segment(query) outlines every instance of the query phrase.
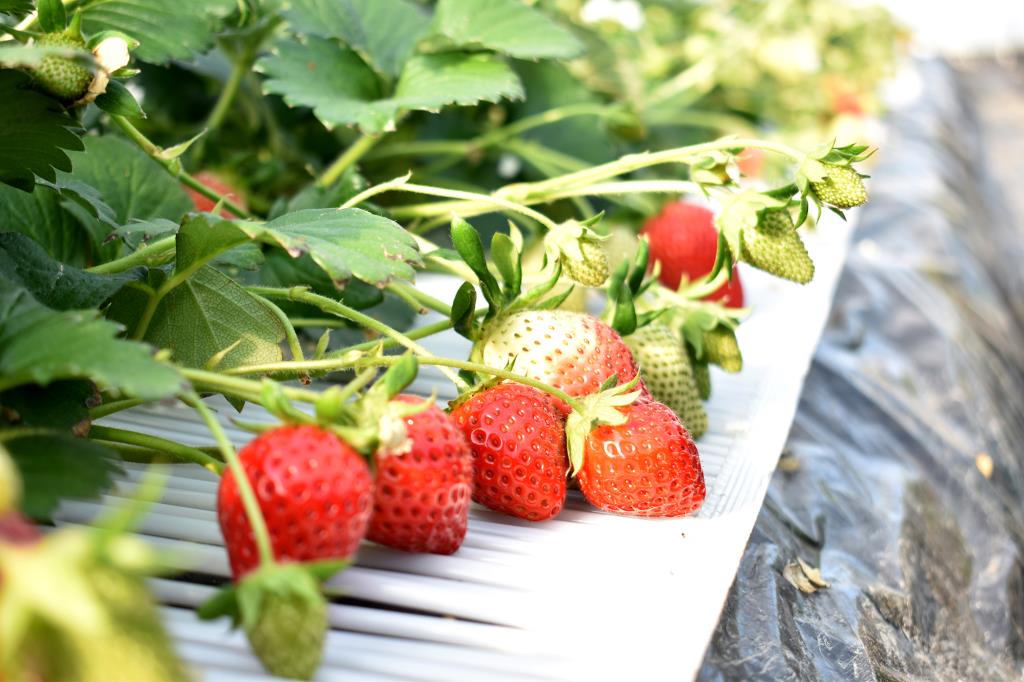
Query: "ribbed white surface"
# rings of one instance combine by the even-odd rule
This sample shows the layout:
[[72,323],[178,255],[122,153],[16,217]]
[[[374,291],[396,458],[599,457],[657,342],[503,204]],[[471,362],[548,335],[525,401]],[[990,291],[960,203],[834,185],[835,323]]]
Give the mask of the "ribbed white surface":
[[[698,669],[793,418],[802,383],[828,311],[851,227],[828,219],[807,240],[818,270],[813,283],[805,287],[784,283],[747,268],[743,273],[748,302],[756,311],[739,329],[745,367],[739,376],[714,371],[710,431],[698,443],[710,493],[703,509],[693,518],[669,520],[633,519],[595,512],[575,493],[558,519],[537,525],[473,506],[466,544],[454,556],[410,555],[365,543],[356,566],[330,581],[329,590],[339,596],[330,613],[332,627],[318,680],[374,681],[385,680],[679,680],[692,678]],[[170,552],[186,577],[152,581],[181,654],[210,682],[267,679],[239,633],[229,632],[225,622],[201,623],[191,611],[214,591],[211,585],[227,578],[228,569],[214,512],[216,478],[196,466],[178,466],[162,499],[142,525],[141,534]],[[211,444],[210,436],[189,409],[170,405],[133,410],[103,420],[108,425],[144,431],[194,444]],[[66,503],[58,518],[67,525],[89,522],[103,501]],[[462,358],[469,349],[461,338],[448,333],[424,342],[435,352]],[[413,388],[425,395],[435,389],[443,401],[455,393],[428,369]],[[212,401],[239,446],[252,436],[229,423],[235,412],[222,401]],[[131,465],[109,498],[132,494],[142,469]],[[450,298],[452,282],[424,277],[420,285]],[[250,421],[269,418],[249,405],[242,417]]]

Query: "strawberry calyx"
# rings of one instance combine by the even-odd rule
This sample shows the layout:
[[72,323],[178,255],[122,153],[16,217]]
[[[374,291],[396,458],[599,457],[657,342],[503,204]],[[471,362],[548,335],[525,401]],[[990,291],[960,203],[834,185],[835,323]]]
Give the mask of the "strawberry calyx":
[[599,392],[590,395],[575,397],[572,411],[568,415],[565,428],[567,452],[572,476],[576,476],[584,464],[584,447],[586,439],[593,430],[602,424],[619,425],[627,421],[627,416],[619,409],[632,404],[641,394],[642,390],[635,390],[640,380],[640,373],[629,382],[621,385],[615,385],[619,379],[614,375],[608,378]]
[[598,287],[604,284],[609,275],[609,262],[602,245],[609,237],[597,233],[590,228],[603,217],[599,214],[584,222],[569,220],[560,224],[545,235],[544,240],[545,253],[550,262],[560,262],[565,273],[574,281],[585,286]]

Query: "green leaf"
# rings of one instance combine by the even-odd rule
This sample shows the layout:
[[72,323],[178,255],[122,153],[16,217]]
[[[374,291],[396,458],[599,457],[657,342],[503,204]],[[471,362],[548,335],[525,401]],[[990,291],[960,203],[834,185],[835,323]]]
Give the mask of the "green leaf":
[[310,37],[305,45],[292,41],[277,43],[274,54],[259,61],[256,68],[267,75],[264,87],[266,92],[281,95],[289,105],[309,107],[326,126],[357,125],[365,132],[373,134],[393,129],[402,110],[438,111],[447,104],[474,104],[482,100],[497,101],[503,97],[522,97],[522,89],[517,77],[505,63],[489,55],[454,53],[414,56],[405,64],[393,95],[387,96],[376,76],[355,52],[323,39]]
[[[61,207],[79,219],[80,223],[90,225],[96,222],[111,227],[117,227],[117,220],[112,208],[100,197],[98,190],[68,174],[60,173],[56,184],[44,180],[40,183],[53,189],[62,197]],[[101,247],[99,240],[102,236],[93,234],[94,244],[97,248]]]
[[435,11],[435,29],[461,47],[482,47],[523,59],[552,58],[570,58],[578,55],[583,47],[570,31],[554,22],[538,10],[528,6],[519,0],[440,0]]
[[[101,137],[90,137],[85,140],[85,151],[72,154],[73,175],[59,175],[61,183],[71,180],[82,182],[95,189],[114,213],[115,224],[124,225],[137,220],[147,221],[156,218],[163,218],[177,222],[194,207],[186,192],[163,167],[130,142],[121,138],[109,135]],[[111,231],[108,225],[76,215],[95,237],[102,241]]]
[[37,12],[38,22],[43,31],[49,33],[63,31],[67,25],[67,15],[62,0],[37,0]]
[[45,388],[34,385],[24,385],[0,394],[0,404],[8,414],[13,413],[17,418],[17,424],[21,426],[68,430],[89,417],[88,402],[97,396],[95,388],[91,382],[83,380],[55,381]]
[[37,519],[48,519],[62,498],[95,498],[111,486],[113,474],[121,472],[115,452],[94,442],[58,432],[51,432],[14,438],[4,443],[21,475],[24,492],[21,504],[22,510],[27,516]]
[[[203,367],[216,355],[230,348],[217,365],[219,371],[243,365],[279,361],[283,358],[280,343],[285,339],[285,331],[281,322],[261,301],[232,279],[212,267],[205,266],[167,294],[158,305],[143,339],[159,348],[171,349],[175,362],[191,367]],[[112,306],[111,315],[123,320],[137,320],[144,301],[136,292],[126,288]]]
[[106,91],[95,99],[96,106],[110,114],[134,118],[146,118],[144,111],[131,93],[123,83],[118,80],[112,80],[107,84]]
[[46,385],[54,381],[80,378],[93,380],[100,388],[118,390],[127,395],[148,399],[155,399],[174,394],[181,385],[180,377],[174,369],[153,359],[146,345],[116,338],[119,331],[118,325],[101,318],[96,310],[56,312],[40,304],[24,289],[0,280],[0,387],[9,388],[31,383]]
[[212,2],[205,0],[177,0],[171,3],[164,0],[105,0],[88,4],[82,11],[84,32],[90,34],[106,30],[119,31],[139,41],[141,46],[134,52],[139,59],[156,64],[162,64],[174,59],[188,59],[205,50],[211,43],[226,8],[224,3]]
[[134,249],[144,242],[175,233],[180,227],[178,223],[164,218],[155,218],[150,220],[140,221],[134,221],[117,228],[108,235],[108,240],[121,239]]
[[16,16],[21,16],[28,13],[32,10],[33,5],[31,0],[0,0],[0,14],[6,14]]
[[336,38],[346,43],[378,72],[388,77],[397,76],[406,60],[411,56],[417,43],[429,29],[429,17],[419,6],[408,0],[293,0],[290,8],[285,14],[294,29],[299,32],[324,38]]
[[369,284],[382,285],[393,279],[412,279],[414,272],[412,266],[422,263],[416,242],[400,225],[389,219],[355,208],[342,209],[310,209],[289,213],[262,225],[251,223],[235,223],[251,238],[279,246],[295,258],[306,253],[325,271],[339,288],[353,277]]
[[56,170],[70,170],[72,165],[65,150],[81,150],[83,144],[77,133],[79,124],[64,112],[63,108],[57,101],[27,88],[29,77],[18,70],[0,70],[0,127],[0,182],[28,191],[32,191],[35,175],[50,181],[56,181]]
[[78,266],[86,265],[94,250],[94,243],[90,233],[81,226],[70,213],[63,209],[60,195],[50,187],[38,186],[30,193],[0,184],[0,231],[21,233],[30,237],[50,255],[59,261]]
[[0,233],[0,277],[29,291],[36,300],[51,308],[58,310],[69,310],[97,307],[120,290],[125,283],[142,277],[144,271],[140,269],[109,275],[97,275],[60,263],[49,256],[41,247],[28,237],[17,233]]
[[119,137],[108,136],[86,138],[84,151],[72,155],[74,178],[95,188],[114,211],[117,222],[123,225],[135,220],[147,220],[161,218],[177,221],[187,212],[193,209],[193,205],[184,189],[164,168],[131,142]]

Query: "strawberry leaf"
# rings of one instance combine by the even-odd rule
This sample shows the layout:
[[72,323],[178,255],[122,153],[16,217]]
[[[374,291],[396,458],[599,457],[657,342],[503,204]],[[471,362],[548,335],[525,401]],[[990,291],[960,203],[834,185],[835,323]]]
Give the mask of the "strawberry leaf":
[[541,12],[517,0],[440,0],[436,9],[434,23],[435,29],[458,46],[489,49],[522,59],[553,58],[568,58],[577,56],[583,47],[570,31],[551,20]]
[[116,390],[128,395],[152,400],[174,394],[182,384],[180,378],[174,369],[153,359],[148,348],[142,344],[115,338],[120,331],[117,324],[101,319],[97,311],[55,311],[40,304],[25,289],[0,279],[0,378],[0,385],[3,389],[34,383],[45,386],[54,381],[69,379],[91,379],[102,389]]
[[387,77],[396,77],[429,26],[428,17],[420,7],[408,0],[294,0],[285,15],[297,32],[324,38],[335,38],[344,42],[355,51],[377,72]]
[[0,14],[6,14],[18,17],[28,13],[32,10],[33,5],[31,0],[0,0]]
[[11,438],[4,443],[19,471],[23,485],[22,510],[27,516],[37,519],[48,519],[62,498],[95,498],[112,485],[112,475],[120,472],[116,453],[100,444],[54,431]]
[[126,282],[139,279],[142,275],[141,269],[110,275],[99,275],[90,273],[54,260],[37,244],[26,236],[16,233],[0,233],[0,277],[25,288],[40,302],[55,310],[67,310],[97,307],[120,290]]
[[[210,266],[203,266],[181,284],[165,295],[155,310],[143,339],[156,347],[172,350],[174,362],[191,367],[204,368],[211,360],[216,359],[216,368],[221,370],[249,364],[277,362],[283,358],[280,343],[285,339],[285,331],[280,319],[273,314],[265,304],[232,279]],[[108,315],[127,324],[134,324],[140,318],[147,299],[146,294],[136,289],[126,288],[115,298]]]
[[268,76],[263,86],[267,92],[281,95],[289,105],[308,107],[327,126],[354,125],[371,134],[394,129],[397,120],[403,110],[437,111],[449,104],[469,105],[481,101],[497,101],[503,97],[513,98],[522,97],[521,84],[507,64],[490,55],[454,53],[415,56],[406,62],[392,94],[388,97],[374,73],[355,52],[323,39],[310,37],[305,45],[292,41],[278,43],[272,55],[261,60],[256,67]]
[[86,35],[108,30],[119,31],[141,42],[135,53],[139,59],[156,64],[162,64],[174,59],[188,59],[205,50],[210,44],[224,17],[238,7],[234,0],[178,0],[170,4],[164,0],[105,0],[86,4],[82,10],[83,26]]
[[33,190],[36,175],[51,182],[56,180],[56,170],[70,171],[72,165],[66,150],[81,150],[83,144],[77,133],[79,124],[64,112],[63,107],[55,100],[28,89],[29,77],[18,70],[0,70],[0,128],[0,183],[4,183],[28,192]]
[[96,250],[92,237],[69,212],[62,208],[61,196],[51,188],[39,185],[30,193],[25,192],[0,184],[0,230],[16,232],[29,236],[56,260],[76,266],[85,266],[93,257]]

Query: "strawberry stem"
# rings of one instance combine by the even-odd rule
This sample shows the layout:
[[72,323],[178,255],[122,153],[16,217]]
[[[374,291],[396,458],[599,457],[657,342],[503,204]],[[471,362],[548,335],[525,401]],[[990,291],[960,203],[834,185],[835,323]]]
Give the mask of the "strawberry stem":
[[[431,356],[429,351],[405,335],[382,322],[333,299],[314,293],[303,287],[281,288],[259,287],[249,287],[248,291],[262,296],[284,298],[313,305],[324,312],[348,319],[368,329],[390,338],[419,356]],[[446,377],[462,391],[469,387],[454,372],[442,370]]]
[[275,560],[268,530],[260,507],[250,481],[233,447],[220,424],[212,412],[195,393],[181,394],[180,399],[199,413],[215,440],[234,477],[256,543],[262,566],[273,564]]
[[223,473],[223,463],[203,451],[172,441],[148,434],[100,425],[93,425],[90,430],[89,439],[93,440],[137,446],[173,456],[175,459],[195,463],[219,475]]
[[164,156],[164,150],[151,141],[129,121],[125,117],[118,115],[111,115],[111,119],[123,132],[152,158],[159,163],[173,176],[183,184],[193,189],[202,195],[227,209],[240,218],[252,218],[253,216],[246,210],[207,186],[182,169],[180,159],[176,158],[169,159]]
[[338,180],[350,166],[354,164],[368,152],[382,139],[382,135],[374,136],[363,134],[338,157],[321,175],[316,182],[317,187],[328,187]]
[[[312,371],[318,370],[327,371],[360,367],[389,366],[397,363],[402,358],[395,356],[365,357],[352,359],[334,358],[301,362],[283,362],[244,366],[228,369],[224,373],[230,375],[263,374],[270,373]],[[577,400],[563,391],[540,381],[506,370],[493,368],[480,363],[427,355],[417,355],[417,361],[421,364],[442,367],[449,367],[506,379],[530,386],[549,394],[565,402],[576,411],[580,406]]]

